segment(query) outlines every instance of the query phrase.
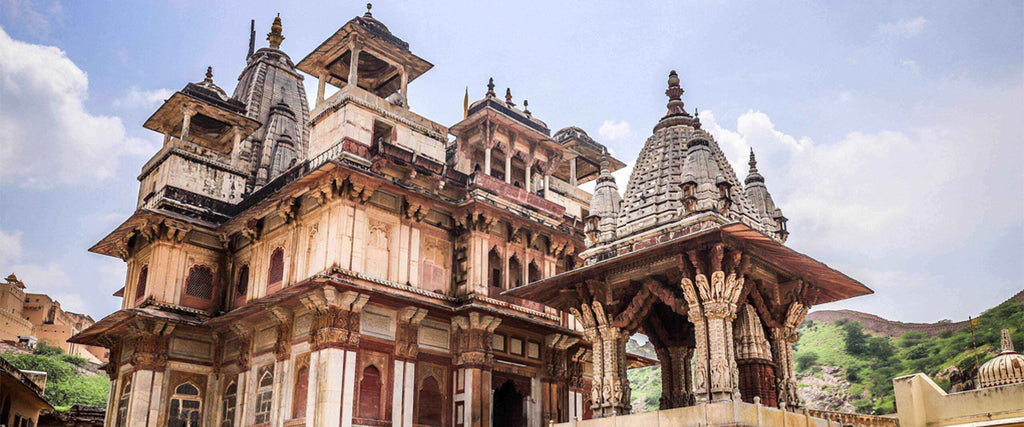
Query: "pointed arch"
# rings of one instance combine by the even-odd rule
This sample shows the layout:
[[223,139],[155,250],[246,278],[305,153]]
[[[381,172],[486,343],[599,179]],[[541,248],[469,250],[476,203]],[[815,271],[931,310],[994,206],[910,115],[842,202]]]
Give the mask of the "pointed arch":
[[531,261],[528,266],[528,284],[542,279],[542,275],[541,270],[536,261]]
[[268,270],[267,289],[266,294],[268,295],[281,289],[283,284],[284,270],[284,249],[278,246],[272,253],[269,262]]
[[255,424],[270,423],[271,410],[274,398],[273,390],[274,378],[273,365],[262,369],[257,384],[257,393],[255,413]]
[[234,427],[237,404],[237,382],[233,381],[225,388],[222,404],[222,420],[220,426],[223,427]]
[[172,427],[199,427],[201,424],[202,412],[202,400],[199,388],[191,382],[187,381],[175,387],[170,401],[167,426]]
[[146,295],[148,276],[148,263],[142,266],[139,272],[136,284],[135,293],[135,300],[137,305],[143,301]]
[[488,274],[489,286],[492,287],[498,288],[502,287],[502,273],[503,269],[501,256],[498,254],[496,246],[488,252]]
[[130,379],[127,379],[122,389],[118,400],[117,411],[116,427],[128,427],[128,412],[132,387],[132,383]]
[[418,392],[417,401],[417,406],[419,409],[417,423],[426,426],[442,426],[443,409],[445,406],[440,384],[438,380],[432,376],[429,376],[424,379]]
[[509,259],[508,268],[508,289],[515,288],[522,285],[523,273],[522,265],[517,254],[513,254]]
[[361,418],[374,419],[379,419],[381,414],[381,400],[382,390],[381,373],[380,369],[371,364],[366,366],[363,371],[359,385],[358,407],[357,416]]

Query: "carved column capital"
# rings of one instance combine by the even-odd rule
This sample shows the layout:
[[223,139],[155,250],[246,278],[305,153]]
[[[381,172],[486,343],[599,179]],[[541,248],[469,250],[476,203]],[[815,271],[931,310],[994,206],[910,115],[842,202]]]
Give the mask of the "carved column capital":
[[452,319],[453,332],[455,337],[454,365],[466,367],[475,367],[488,370],[493,368],[493,358],[492,347],[494,330],[500,325],[502,319],[494,316],[473,312],[465,316],[458,316]]
[[313,320],[310,330],[309,342],[314,350],[325,348],[358,348],[360,337],[360,314],[362,309],[368,301],[368,295],[350,291],[340,293],[332,286],[326,285],[321,288],[310,292],[303,296],[301,300],[308,309],[313,312]]

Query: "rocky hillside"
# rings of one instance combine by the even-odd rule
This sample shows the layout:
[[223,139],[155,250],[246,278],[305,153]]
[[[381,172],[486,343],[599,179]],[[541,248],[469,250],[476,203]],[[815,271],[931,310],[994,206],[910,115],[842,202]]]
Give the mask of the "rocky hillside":
[[973,338],[965,322],[939,322],[932,324],[917,324],[894,322],[872,315],[850,311],[835,311],[808,317],[798,330],[803,335],[796,347],[795,357],[802,396],[812,409],[846,411],[852,409],[859,413],[886,414],[894,412],[892,378],[922,372],[930,376],[947,391],[972,387],[971,383],[962,380],[974,378],[977,364],[983,363],[998,353],[1001,328],[1009,328],[1019,351],[1024,345],[1024,292],[978,316],[979,324]]
[[[973,339],[965,321],[942,321],[934,323],[908,323],[892,321],[870,314],[847,310],[811,312],[799,329],[802,337],[796,348],[795,357],[801,396],[810,408],[814,409],[871,414],[887,414],[895,411],[891,378],[921,372],[929,375],[946,390],[961,390],[972,385],[959,379],[973,377],[977,362],[983,363],[998,353],[1001,328],[1009,328],[1019,352],[1024,346],[1024,290],[1003,303],[979,315],[979,324]],[[628,376],[633,389],[632,402],[634,412],[657,410],[661,391],[660,366],[629,370]],[[632,352],[653,352],[649,342],[642,346],[631,339],[628,349]]]

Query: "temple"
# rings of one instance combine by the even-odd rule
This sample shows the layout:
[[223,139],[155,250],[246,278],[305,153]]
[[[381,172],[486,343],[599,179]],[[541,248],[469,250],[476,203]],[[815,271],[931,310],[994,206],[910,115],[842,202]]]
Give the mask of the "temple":
[[[128,267],[120,308],[70,340],[110,348],[110,392],[106,426],[381,426],[534,426],[590,417],[590,346],[567,311],[501,293],[581,266],[585,219],[591,215],[591,194],[578,187],[624,165],[582,129],[570,127],[554,132],[530,111],[526,99],[519,108],[509,89],[499,98],[493,80],[479,87],[482,98],[465,106],[464,120],[448,127],[411,112],[409,84],[433,67],[368,10],[353,18],[297,63],[283,50],[284,20],[276,17],[267,36],[269,46],[256,49],[254,37],[232,95],[215,83],[212,69],[168,98],[143,125],[163,135],[163,147],[142,167],[136,212],[90,250],[125,260]],[[305,75],[315,76],[316,96],[310,106],[304,87]],[[657,361],[630,355],[623,363],[642,367]]]
[[[143,125],[165,136],[162,148],[142,167],[136,212],[90,250],[126,261],[122,308],[71,338],[72,342],[110,348],[108,426],[537,426],[630,413],[629,367],[662,364],[664,409],[743,399],[770,407],[798,407],[791,348],[809,306],[870,293],[865,286],[786,246],[786,219],[773,201],[751,155],[751,173],[741,183],[713,139],[684,108],[678,75],[670,74],[668,111],[641,152],[623,199],[611,174],[625,165],[578,126],[553,131],[506,87],[502,97],[491,79],[482,98],[464,106],[464,119],[448,127],[412,112],[409,84],[433,67],[370,12],[349,20],[296,64],[282,48],[285,37],[280,15],[266,36],[270,46],[256,50],[254,36],[232,95],[214,83],[213,70],[173,94]],[[635,333],[645,333],[657,348],[657,362],[625,352],[626,341]],[[305,75],[317,79],[312,107],[305,97]],[[594,195],[578,187],[595,180]]]
[[[781,408],[801,408],[795,377],[792,345],[800,338],[796,330],[811,306],[871,293],[869,288],[811,258],[786,247],[787,220],[772,199],[751,151],[748,175],[742,184],[713,138],[684,107],[679,77],[673,70],[668,77],[668,111],[655,126],[638,157],[622,200],[608,166],[601,168],[589,215],[585,219],[586,249],[579,254],[584,266],[505,292],[509,296],[524,298],[572,313],[572,320],[581,324],[585,341],[592,344],[592,375],[590,395],[595,416],[600,417],[630,413],[630,388],[626,374],[626,340],[635,333],[644,333],[653,344],[662,368],[661,410],[734,400]],[[691,420],[695,426],[708,420]],[[740,419],[728,421],[744,425]]]

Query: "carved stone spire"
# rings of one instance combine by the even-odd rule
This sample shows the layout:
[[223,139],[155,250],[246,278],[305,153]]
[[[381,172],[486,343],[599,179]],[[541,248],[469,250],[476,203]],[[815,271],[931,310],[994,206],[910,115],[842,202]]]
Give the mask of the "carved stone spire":
[[591,210],[585,228],[588,246],[594,246],[614,240],[621,200],[615,180],[610,171],[608,158],[602,158],[600,169],[600,174],[596,181],[596,186],[591,201]]
[[270,33],[267,34],[267,39],[270,43],[269,42],[269,47],[273,49],[280,49],[281,44],[285,38],[282,34],[283,29],[280,14],[277,14],[272,24]]
[[748,165],[750,166],[749,172],[744,181],[744,193],[755,209],[755,214],[768,232],[773,233],[777,239],[784,242],[788,234],[786,230],[786,220],[781,211],[775,204],[765,184],[765,178],[758,172],[755,154],[751,148]]
[[514,107],[515,105],[516,104],[512,102],[512,95],[509,87],[506,90],[505,99],[505,103],[510,107]]
[[490,77],[487,86],[487,90],[488,88],[486,95],[488,97],[495,97],[496,95],[494,89],[495,86],[493,77]]
[[688,125],[696,128],[700,128],[700,124],[699,120],[685,111],[683,102],[680,98],[685,91],[680,87],[680,80],[675,70],[672,70],[669,75],[668,82],[668,88],[665,93],[669,98],[666,115],[661,119],[654,129],[682,124]]

